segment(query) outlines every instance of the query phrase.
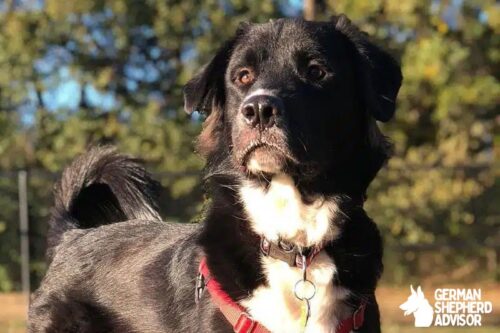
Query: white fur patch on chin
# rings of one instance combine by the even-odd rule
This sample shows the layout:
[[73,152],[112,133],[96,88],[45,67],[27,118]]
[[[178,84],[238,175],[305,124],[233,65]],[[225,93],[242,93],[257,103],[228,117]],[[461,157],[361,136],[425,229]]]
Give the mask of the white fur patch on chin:
[[348,290],[334,286],[333,279],[336,269],[331,259],[325,252],[321,252],[316,257],[307,271],[308,279],[313,282],[316,288],[316,293],[310,302],[310,316],[306,328],[301,325],[300,318],[301,308],[303,303],[295,297],[293,291],[295,283],[303,277],[300,269],[288,266],[285,262],[268,257],[263,257],[262,260],[265,274],[269,284],[256,289],[249,298],[245,299],[241,303],[248,311],[252,317],[274,333],[297,333],[301,332],[312,333],[318,333],[329,332],[334,333],[340,318],[345,318],[350,315],[349,310],[342,302],[349,294]]
[[332,220],[338,211],[336,201],[319,198],[311,204],[305,204],[302,200],[301,196],[292,179],[286,175],[281,174],[274,176],[267,190],[248,181],[241,186],[240,195],[246,212],[250,220],[251,226],[254,231],[272,241],[277,241],[280,237],[298,245],[306,247],[315,245],[335,239],[339,233],[338,228],[332,224]]
[[262,165],[257,159],[252,157],[247,163],[247,167],[250,172],[255,174],[259,174],[263,172],[266,173],[274,173],[280,170],[276,169],[278,168],[273,168],[268,165]]

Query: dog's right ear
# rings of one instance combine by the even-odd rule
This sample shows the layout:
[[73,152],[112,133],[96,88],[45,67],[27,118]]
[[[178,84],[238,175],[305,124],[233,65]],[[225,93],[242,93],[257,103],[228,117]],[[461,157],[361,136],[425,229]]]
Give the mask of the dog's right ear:
[[224,76],[234,43],[234,38],[225,43],[218,51],[212,60],[201,69],[184,87],[184,109],[189,114],[195,111],[209,115],[214,107],[222,106],[225,98],[224,93]]
[[202,156],[206,157],[217,149],[221,135],[223,119],[223,114],[222,109],[225,103],[225,75],[230,58],[234,48],[239,38],[250,27],[250,23],[241,23],[236,32],[235,36],[223,44],[211,61],[203,67],[201,71],[190,80],[184,87],[184,109],[189,114],[196,110],[206,116],[201,132],[197,140],[197,150]]

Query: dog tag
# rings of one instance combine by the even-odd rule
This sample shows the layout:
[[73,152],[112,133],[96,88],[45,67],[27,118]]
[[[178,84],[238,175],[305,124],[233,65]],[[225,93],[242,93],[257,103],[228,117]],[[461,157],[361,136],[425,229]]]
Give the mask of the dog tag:
[[305,330],[310,314],[310,307],[309,302],[308,300],[304,300],[303,302],[302,300],[301,310],[299,320],[301,327]]
[[300,325],[303,329],[304,332],[310,315],[310,301],[314,296],[316,292],[316,287],[311,281],[307,279],[307,266],[306,257],[302,254],[302,271],[303,275],[301,280],[297,281],[294,287],[294,294],[297,299],[301,301],[301,305],[299,321]]
[[287,205],[288,203],[287,199],[282,197],[281,197],[274,199],[274,204],[277,210],[279,211],[283,211]]
[[316,288],[314,284],[309,280],[305,279],[305,280],[298,280],[294,287],[294,293],[296,298],[300,300],[307,300],[307,301],[311,300],[314,296],[316,292]]

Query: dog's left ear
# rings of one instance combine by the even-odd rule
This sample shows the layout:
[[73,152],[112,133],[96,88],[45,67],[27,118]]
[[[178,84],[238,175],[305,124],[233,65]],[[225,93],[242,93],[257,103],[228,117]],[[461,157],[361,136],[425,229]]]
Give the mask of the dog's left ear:
[[393,57],[369,41],[364,33],[359,30],[345,15],[341,15],[332,18],[336,30],[340,32],[347,37],[350,42],[354,45],[360,72],[364,82],[364,88],[365,106],[372,116],[377,120],[384,122],[388,121],[394,116],[396,98],[402,82],[402,76],[400,67]]

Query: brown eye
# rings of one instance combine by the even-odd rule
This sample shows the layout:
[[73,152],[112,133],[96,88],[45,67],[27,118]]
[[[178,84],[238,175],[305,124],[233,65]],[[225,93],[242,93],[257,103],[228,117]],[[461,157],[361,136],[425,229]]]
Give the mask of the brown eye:
[[236,77],[236,80],[237,84],[244,86],[251,84],[254,80],[255,79],[254,74],[252,70],[248,68],[242,68],[238,73]]
[[311,80],[318,81],[323,79],[326,75],[326,71],[322,66],[318,65],[310,65],[307,70],[307,77]]

